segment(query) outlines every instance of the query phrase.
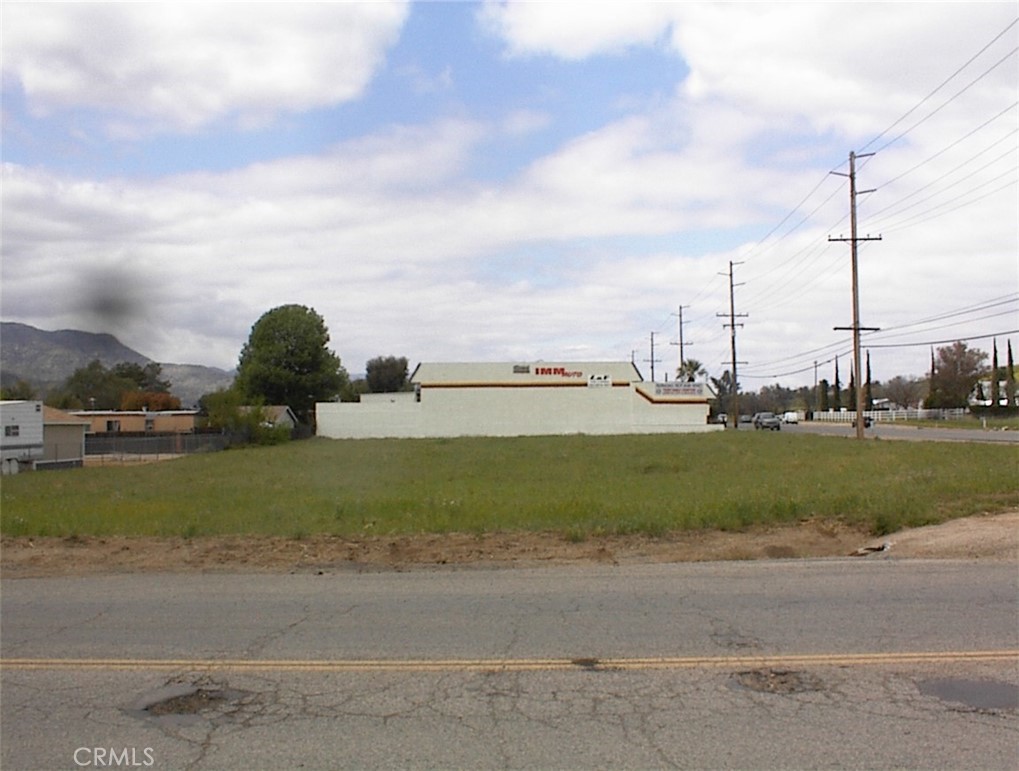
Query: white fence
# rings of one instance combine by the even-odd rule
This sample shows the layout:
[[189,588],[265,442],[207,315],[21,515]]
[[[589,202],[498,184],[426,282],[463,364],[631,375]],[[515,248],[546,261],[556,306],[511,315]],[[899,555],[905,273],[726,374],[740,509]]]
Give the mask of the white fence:
[[[958,420],[966,418],[969,414],[968,410],[960,408],[958,409],[918,409],[896,410],[873,410],[864,412],[864,416],[875,422],[886,422],[928,420]],[[819,422],[852,423],[856,417],[856,411],[840,411],[814,412],[812,419]]]

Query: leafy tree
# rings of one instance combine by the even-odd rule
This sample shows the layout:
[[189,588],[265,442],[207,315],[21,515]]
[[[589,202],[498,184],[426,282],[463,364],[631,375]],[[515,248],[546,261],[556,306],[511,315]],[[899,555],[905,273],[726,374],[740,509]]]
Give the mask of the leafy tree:
[[168,393],[172,387],[170,381],[161,379],[162,369],[160,363],[150,362],[143,366],[136,363],[124,362],[116,365],[112,368],[112,372],[115,376],[134,382],[137,391],[149,392]]
[[330,337],[323,319],[315,310],[303,306],[291,304],[278,307],[265,313],[253,326],[248,340],[241,352],[235,386],[248,400],[260,399],[266,404],[289,405],[301,421],[310,422],[316,402],[334,400],[339,396],[348,379],[339,359],[327,346]]
[[777,413],[782,413],[788,410],[792,406],[796,396],[795,392],[776,383],[775,385],[761,387],[759,394],[759,400],[754,411],[769,411]]
[[181,406],[180,399],[166,392],[160,391],[127,391],[122,396],[120,409],[132,411],[144,410],[155,411],[180,410]]
[[235,388],[229,388],[203,395],[199,401],[199,405],[209,427],[223,430],[252,443],[261,445],[276,444],[289,440],[291,432],[286,426],[270,426],[264,407],[260,404],[249,404],[243,394]]
[[688,382],[695,382],[698,378],[707,376],[707,371],[699,361],[694,359],[687,359],[681,363],[683,364],[677,369],[676,378]]
[[818,410],[824,412],[828,411],[830,408],[829,391],[830,393],[830,385],[826,379],[821,379],[819,382],[819,399]]
[[408,360],[404,357],[376,357],[366,363],[366,380],[369,393],[393,393],[407,390],[408,384]]
[[19,379],[11,385],[4,388],[0,388],[0,399],[6,400],[23,401],[33,400],[35,397],[35,391],[31,384],[25,380]]
[[984,363],[988,357],[986,353],[975,349],[970,349],[965,342],[957,341],[951,345],[939,348],[931,377],[932,387],[925,405],[931,408],[953,408],[966,407],[970,396],[984,368]]
[[919,405],[923,398],[926,385],[925,381],[921,379],[896,376],[884,383],[879,391],[890,401],[903,408],[909,408]]
[[717,402],[719,406],[718,411],[728,413],[730,421],[734,423],[738,420],[738,416],[733,408],[735,399],[734,398],[737,386],[733,380],[732,374],[729,370],[725,370],[719,378],[710,378],[713,388],[717,397]]
[[56,407],[67,408],[109,410],[119,409],[124,393],[137,390],[137,384],[131,379],[119,376],[112,370],[106,369],[99,360],[95,360],[83,368],[79,368],[66,380],[62,386],[48,396],[46,403]]

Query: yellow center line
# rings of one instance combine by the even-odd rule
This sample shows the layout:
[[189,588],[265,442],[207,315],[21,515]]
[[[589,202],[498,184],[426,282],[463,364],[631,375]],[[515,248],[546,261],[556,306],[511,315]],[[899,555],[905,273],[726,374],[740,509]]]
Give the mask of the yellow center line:
[[327,660],[222,659],[0,658],[0,670],[217,670],[242,671],[350,672],[521,671],[575,670],[582,669],[614,670],[763,668],[770,667],[842,667],[902,664],[988,662],[1019,662],[1019,649],[1000,650],[878,653],[781,654],[750,656],[653,657],[643,658],[594,658],[390,659],[370,660],[348,659]]

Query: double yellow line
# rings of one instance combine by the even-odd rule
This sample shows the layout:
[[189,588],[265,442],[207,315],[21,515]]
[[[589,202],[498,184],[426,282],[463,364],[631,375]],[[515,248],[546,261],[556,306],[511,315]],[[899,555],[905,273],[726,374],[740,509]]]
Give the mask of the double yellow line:
[[273,671],[357,673],[478,671],[499,672],[593,670],[713,669],[841,667],[992,662],[1019,663],[1019,649],[996,650],[879,653],[807,654],[745,656],[661,657],[637,658],[592,658],[390,659],[371,660],[349,659],[326,660],[250,659],[160,659],[8,658],[0,659],[0,670],[138,670]]

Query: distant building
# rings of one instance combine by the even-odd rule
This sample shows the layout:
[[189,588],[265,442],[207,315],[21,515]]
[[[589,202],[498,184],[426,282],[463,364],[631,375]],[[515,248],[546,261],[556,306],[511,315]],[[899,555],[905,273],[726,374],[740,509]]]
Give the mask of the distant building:
[[[266,425],[273,428],[280,427],[285,427],[292,430],[297,427],[299,421],[290,407],[285,405],[271,405],[260,407]],[[240,407],[241,412],[245,414],[256,408],[248,406]]]
[[721,426],[708,424],[710,391],[705,383],[667,382],[645,382],[636,367],[630,362],[513,362],[505,363],[421,363],[410,378],[414,392],[366,395],[360,403],[320,403],[316,405],[317,434],[331,438],[488,436],[678,433],[722,430]]
[[0,405],[0,422],[3,426],[2,447],[2,473],[6,475],[39,468],[74,467],[82,465],[84,456],[84,438],[91,422],[35,401],[2,401]]
[[67,412],[43,405],[44,437],[44,451],[42,460],[36,466],[61,467],[73,467],[83,465],[85,453],[85,436],[91,425],[90,421],[74,416]]
[[17,473],[22,470],[34,468],[35,461],[42,458],[44,453],[43,420],[43,404],[38,401],[5,401],[0,401],[0,423],[2,427],[0,438],[0,470],[4,475]]
[[89,433],[99,434],[106,433],[191,433],[195,431],[198,414],[198,410],[147,411],[83,410],[69,412],[73,416],[86,420],[90,423]]

